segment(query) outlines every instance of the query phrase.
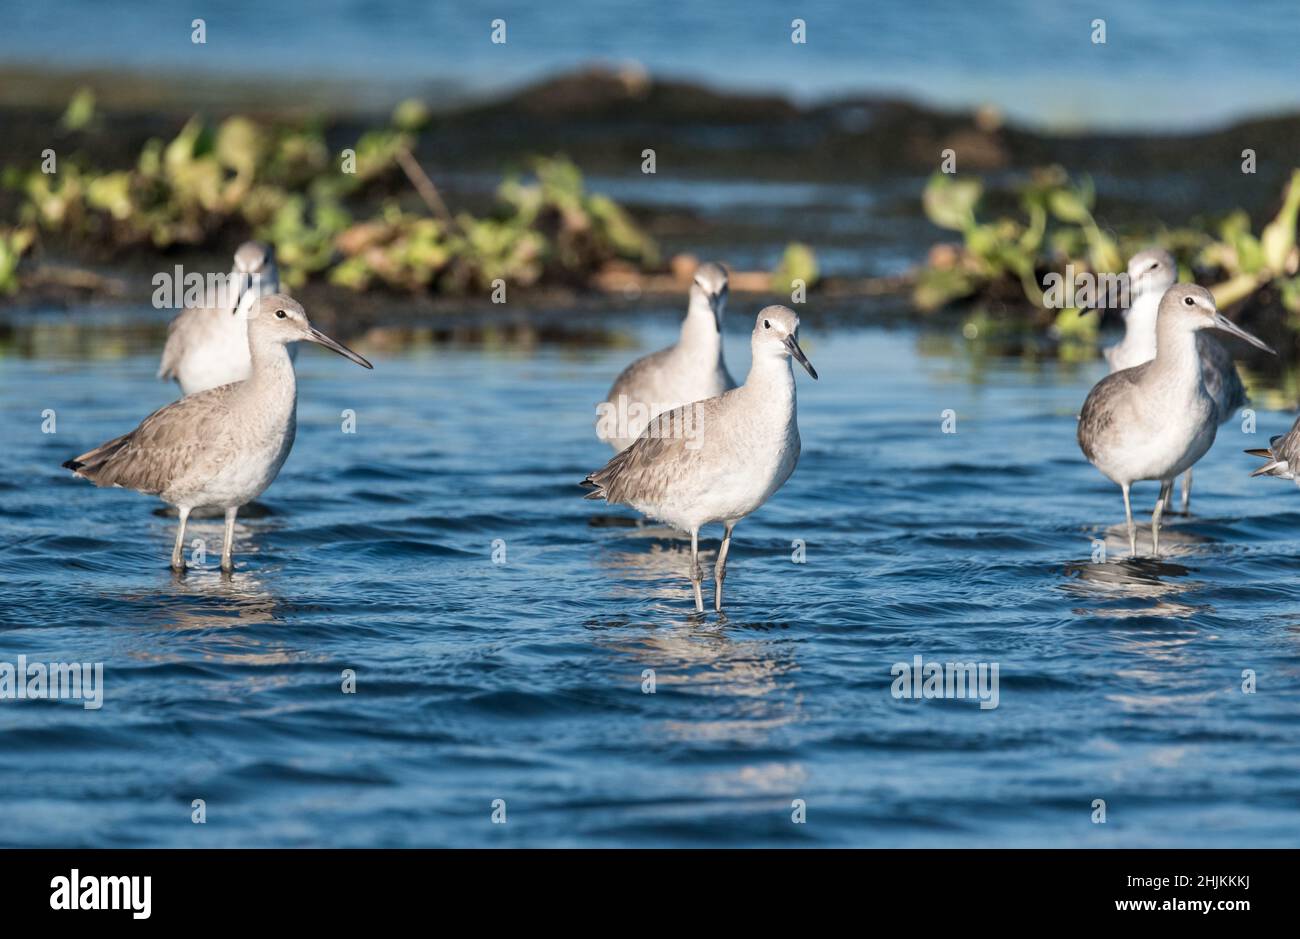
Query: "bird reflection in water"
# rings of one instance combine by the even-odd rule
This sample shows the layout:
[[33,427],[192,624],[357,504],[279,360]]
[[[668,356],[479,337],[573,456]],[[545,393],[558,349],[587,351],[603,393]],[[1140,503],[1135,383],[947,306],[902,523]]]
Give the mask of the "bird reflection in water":
[[1076,608],[1075,614],[1113,618],[1152,616],[1184,617],[1210,609],[1205,604],[1196,605],[1180,602],[1179,597],[1203,586],[1203,581],[1187,579],[1193,570],[1176,559],[1195,557],[1200,546],[1211,543],[1211,539],[1180,528],[1167,528],[1161,533],[1163,559],[1148,557],[1126,557],[1128,548],[1125,526],[1114,526],[1106,532],[1104,555],[1097,553],[1096,558],[1066,563],[1064,570],[1067,580],[1062,588],[1079,596],[1099,600],[1136,600],[1155,601],[1151,604]]
[[230,664],[271,666],[302,662],[312,656],[276,638],[276,629],[284,621],[280,611],[282,601],[268,589],[256,573],[241,571],[231,575],[221,572],[215,562],[207,567],[172,573],[170,593],[155,594],[150,599],[157,609],[158,623],[164,631],[162,641],[153,651],[144,651],[143,657],[166,661],[192,656],[197,650],[206,660]]
[[[643,625],[629,618],[593,620],[587,626],[606,635],[596,640],[601,647],[633,660],[630,676],[640,683],[645,669],[652,669],[658,689],[667,687],[693,694],[731,700],[734,706],[722,709],[727,718],[703,722],[669,719],[662,728],[671,740],[754,740],[801,718],[802,704],[791,676],[798,668],[792,644],[782,640],[779,626],[770,622],[748,625],[737,620],[714,619],[708,628],[700,628],[701,616],[683,610],[677,621],[667,625],[660,621]],[[677,608],[689,599],[681,589],[680,573],[690,562],[689,546],[655,544],[647,551],[608,550],[599,554],[597,563],[616,574],[608,581],[630,601],[643,604],[648,585],[656,599]]]

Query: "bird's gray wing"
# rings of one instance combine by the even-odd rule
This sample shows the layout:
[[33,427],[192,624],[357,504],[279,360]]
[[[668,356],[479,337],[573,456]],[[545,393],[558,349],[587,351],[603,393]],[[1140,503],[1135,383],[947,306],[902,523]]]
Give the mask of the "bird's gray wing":
[[[631,446],[614,456],[606,465],[583,480],[583,484],[594,490],[584,496],[589,499],[603,499],[611,503],[664,503],[671,493],[687,481],[692,489],[708,488],[713,478],[723,473],[725,467],[714,465],[724,421],[715,419],[721,408],[722,397],[717,397],[676,408],[659,415]],[[697,433],[673,433],[671,429],[692,426]]]
[[134,430],[62,464],[98,486],[116,486],[158,495],[174,482],[219,469],[232,424],[230,404],[237,385],[231,384],[187,396],[152,413]]
[[1095,462],[1099,442],[1115,434],[1122,426],[1128,409],[1125,405],[1134,386],[1139,384],[1141,376],[1149,363],[1111,373],[1096,384],[1090,392],[1080,413],[1077,430],[1077,439],[1082,450],[1088,459]]
[[1197,344],[1202,366],[1202,375],[1207,391],[1218,407],[1220,422],[1230,419],[1236,411],[1248,404],[1249,400],[1232,356],[1228,349],[1217,339],[1202,332],[1197,334]]

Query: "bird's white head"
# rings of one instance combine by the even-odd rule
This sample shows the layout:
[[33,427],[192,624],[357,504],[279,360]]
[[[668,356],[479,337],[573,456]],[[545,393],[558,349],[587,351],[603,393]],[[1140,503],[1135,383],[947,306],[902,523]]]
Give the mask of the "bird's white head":
[[1178,273],[1176,262],[1169,252],[1159,248],[1150,248],[1137,253],[1129,260],[1127,271],[1131,299],[1147,294],[1153,294],[1158,298],[1177,281]]
[[760,357],[782,358],[791,357],[800,363],[814,380],[818,378],[816,371],[799,346],[798,339],[799,318],[790,308],[780,305],[773,305],[765,308],[758,314],[755,328],[752,334],[752,353],[756,363]]
[[703,304],[711,311],[717,331],[721,332],[721,324],[729,289],[728,284],[728,274],[726,268],[718,262],[707,262],[700,265],[695,274],[690,291],[692,308]]
[[251,346],[263,343],[283,345],[299,341],[308,341],[322,345],[366,368],[374,368],[367,360],[340,343],[327,336],[311,325],[303,308],[298,302],[282,294],[271,294],[260,299],[249,316],[249,333]]
[[1195,331],[1212,328],[1219,329],[1275,355],[1276,351],[1257,337],[1238,326],[1218,311],[1212,292],[1203,287],[1191,284],[1176,284],[1167,290],[1161,300],[1159,308],[1159,322],[1162,328],[1170,326],[1186,331]]

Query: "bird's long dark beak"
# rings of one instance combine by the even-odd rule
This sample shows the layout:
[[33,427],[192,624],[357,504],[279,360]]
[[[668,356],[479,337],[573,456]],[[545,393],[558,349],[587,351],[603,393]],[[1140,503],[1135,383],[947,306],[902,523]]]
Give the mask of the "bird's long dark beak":
[[233,315],[237,313],[241,307],[244,296],[248,293],[252,286],[252,280],[249,274],[241,272],[235,272],[233,276],[234,281],[233,297],[233,301],[230,305],[230,313]]
[[338,342],[327,336],[314,327],[309,327],[309,334],[306,338],[310,341],[320,344],[332,350],[356,363],[368,369],[373,369],[373,365],[363,357]]
[[791,356],[803,366],[808,373],[814,380],[818,380],[818,375],[815,369],[803,352],[794,336],[790,335],[784,339],[784,344]]
[[258,272],[237,272],[235,275],[237,282],[235,293],[235,301],[231,309],[232,314],[239,311],[245,298],[250,298],[249,309],[250,313],[258,298],[263,294],[264,273]]
[[721,321],[727,297],[727,291],[725,287],[720,292],[709,296],[708,302],[715,318],[715,326],[718,332],[721,333]]
[[1277,355],[1276,351],[1262,340],[1238,326],[1221,313],[1216,313],[1214,319],[1215,327],[1244,340],[1254,346],[1272,354]]

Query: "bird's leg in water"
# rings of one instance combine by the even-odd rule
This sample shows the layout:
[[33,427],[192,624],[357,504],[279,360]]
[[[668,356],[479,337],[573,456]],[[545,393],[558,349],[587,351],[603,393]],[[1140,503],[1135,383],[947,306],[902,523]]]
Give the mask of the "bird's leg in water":
[[183,558],[184,537],[188,518],[192,509],[188,507],[178,507],[178,528],[171,563],[172,570],[185,571],[185,564]]
[[222,571],[229,573],[233,571],[232,551],[233,543],[234,526],[238,507],[234,506],[225,509],[225,527],[221,565]]
[[735,522],[727,522],[725,526],[724,536],[720,548],[718,557],[715,566],[715,611],[722,612],[723,583],[725,578],[726,562]]
[[1123,483],[1122,488],[1126,514],[1127,528],[1130,545],[1130,557],[1136,558],[1136,532],[1131,510],[1130,497],[1130,486]]
[[693,587],[697,613],[702,613],[704,609],[702,594],[702,571],[698,561],[698,529],[691,531],[691,579]]
[[1173,484],[1173,478],[1161,481],[1160,493],[1153,512],[1152,519],[1153,557],[1159,557],[1159,535],[1160,521],[1165,507],[1172,496]]

